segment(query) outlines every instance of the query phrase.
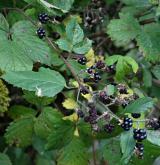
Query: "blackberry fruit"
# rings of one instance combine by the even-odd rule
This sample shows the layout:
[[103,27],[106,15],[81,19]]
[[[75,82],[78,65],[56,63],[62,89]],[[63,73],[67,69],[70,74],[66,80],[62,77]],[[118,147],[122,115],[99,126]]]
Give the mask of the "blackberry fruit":
[[135,148],[135,150],[139,158],[143,158],[144,146],[142,143],[136,143]]
[[140,118],[141,114],[139,113],[133,113],[130,115],[134,118]]
[[[80,92],[81,94],[85,95],[89,93],[87,90],[89,88],[85,86],[86,87],[81,87]],[[86,90],[86,88],[87,88],[87,89]]]
[[43,28],[40,28],[36,31],[38,32],[36,32],[40,39],[41,39],[46,36],[45,31]]
[[123,119],[123,123],[121,125],[122,128],[126,131],[130,130],[131,126],[132,128],[133,123],[131,118],[126,117]]
[[93,72],[92,68],[90,67],[91,68],[87,68],[87,72],[88,74],[92,74]]
[[96,116],[97,114],[97,112],[95,108],[93,108],[89,110],[89,114],[92,116]]
[[101,81],[101,77],[98,72],[95,72],[94,75],[94,79],[97,83],[100,79]]
[[60,38],[60,34],[57,32],[52,32],[52,38],[57,40],[58,39]]
[[38,16],[39,21],[44,24],[48,22],[47,21],[49,20],[49,18],[48,14],[44,13],[40,13]]
[[149,123],[149,124],[151,127],[152,128],[155,130],[156,130],[160,129],[160,121],[157,119],[152,119]]
[[133,130],[134,136],[133,134],[134,139],[138,141],[139,142],[140,142],[148,137],[147,136],[147,135],[145,130],[143,129],[135,129]]
[[62,22],[65,18],[64,14],[63,16],[56,16],[55,15],[54,20],[58,22]]
[[105,63],[100,60],[96,63],[96,68],[99,69],[103,69],[105,67]]
[[82,64],[80,65],[85,65],[87,61],[86,57],[81,57],[78,59],[78,63]]
[[101,91],[99,94],[99,98],[101,102],[102,101],[104,104],[108,104],[112,102],[112,99],[107,95],[105,91]]
[[126,85],[120,84],[117,86],[117,88],[120,94],[128,94],[127,90],[125,86]]
[[84,121],[88,123],[90,120],[90,116],[85,116],[84,119]]
[[104,125],[104,129],[107,133],[111,133],[113,131],[114,127],[114,125],[110,124],[106,124]]
[[84,116],[84,114],[82,110],[78,110],[77,113],[78,117],[83,118]]

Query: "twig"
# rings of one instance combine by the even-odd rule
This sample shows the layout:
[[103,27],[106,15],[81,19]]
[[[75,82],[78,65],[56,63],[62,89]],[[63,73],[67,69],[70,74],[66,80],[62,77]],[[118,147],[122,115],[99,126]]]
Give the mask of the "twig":
[[96,158],[96,154],[95,141],[93,139],[92,147],[93,159],[93,161],[94,165],[97,165]]
[[149,19],[143,20],[139,22],[142,26],[143,25],[155,22],[155,18],[151,18]]

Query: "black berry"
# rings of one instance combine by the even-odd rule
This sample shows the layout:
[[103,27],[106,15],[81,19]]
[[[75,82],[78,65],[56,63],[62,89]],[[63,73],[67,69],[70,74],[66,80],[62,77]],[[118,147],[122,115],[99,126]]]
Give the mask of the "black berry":
[[39,28],[37,31],[37,34],[39,37],[41,39],[46,36],[45,31],[43,28]]
[[80,65],[85,65],[87,61],[86,57],[81,57],[78,59],[78,63],[82,64]]
[[106,124],[104,125],[104,129],[107,133],[111,133],[113,131],[114,127],[114,125],[110,124]]
[[142,115],[139,113],[133,113],[130,115],[134,118],[138,118]]
[[93,69],[91,68],[87,68],[87,73],[92,74],[93,73]]
[[112,100],[110,96],[109,97],[105,91],[101,91],[99,94],[99,97],[100,101],[104,103],[104,104],[108,104],[112,102]]
[[126,131],[130,130],[131,126],[132,128],[133,123],[131,118],[126,117],[123,119],[123,123],[121,125],[122,128]]
[[100,60],[96,63],[96,68],[99,69],[101,69],[105,67],[105,63]]
[[113,65],[107,66],[106,71],[111,74],[115,74],[116,72],[116,65],[114,63]]
[[94,75],[94,79],[96,82],[102,79],[101,78],[101,77],[98,72],[95,72]]
[[147,136],[147,135],[145,130],[143,129],[134,129],[133,134],[134,132],[133,138],[134,136],[134,139],[138,141],[139,142],[140,142],[148,137]]
[[60,34],[57,32],[52,32],[52,38],[55,39],[59,39],[60,38]]
[[78,110],[77,113],[78,117],[83,118],[84,116],[84,112],[82,110]]
[[47,22],[49,19],[48,15],[45,13],[40,13],[38,16],[39,21],[44,24],[47,23]]
[[117,85],[117,88],[120,94],[128,94],[126,86],[122,84],[118,84],[120,85]]
[[86,87],[82,86],[84,87],[81,87],[80,92],[81,93],[84,95],[88,94],[89,93],[88,89],[89,91],[88,87],[84,86]]

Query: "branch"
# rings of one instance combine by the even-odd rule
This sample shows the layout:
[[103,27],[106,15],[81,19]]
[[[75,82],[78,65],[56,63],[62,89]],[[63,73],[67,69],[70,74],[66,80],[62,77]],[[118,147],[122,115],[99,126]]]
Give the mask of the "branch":
[[151,19],[147,19],[139,22],[142,26],[143,25],[155,22],[155,18],[149,18]]

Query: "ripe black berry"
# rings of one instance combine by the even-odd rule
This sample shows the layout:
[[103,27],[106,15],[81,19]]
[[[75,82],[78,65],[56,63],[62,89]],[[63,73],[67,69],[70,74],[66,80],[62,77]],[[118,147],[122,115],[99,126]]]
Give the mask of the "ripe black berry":
[[133,113],[130,115],[134,118],[138,118],[142,115],[139,113]]
[[123,119],[123,123],[121,125],[122,128],[126,131],[130,130],[131,126],[132,128],[133,123],[131,118],[126,117]]
[[52,38],[55,39],[59,39],[60,38],[60,34],[57,32],[52,32]]
[[136,143],[135,148],[136,154],[137,154],[139,158],[143,158],[144,146],[142,143]]
[[54,20],[58,22],[62,22],[65,18],[65,16],[55,16]]
[[39,28],[37,31],[37,34],[41,40],[44,36],[45,38],[45,30],[43,28]]
[[83,118],[84,116],[84,114],[82,110],[78,110],[77,113],[78,117]]
[[45,13],[40,13],[38,16],[39,21],[44,24],[47,23],[47,22],[49,19],[48,15]]
[[156,130],[160,129],[160,120],[153,118],[155,119],[150,120],[149,123],[150,127],[154,129],[155,130]]
[[88,94],[89,93],[87,89],[89,88],[85,86],[86,87],[81,87],[80,92],[81,93],[84,95]]
[[101,91],[99,94],[99,97],[100,101],[104,103],[104,104],[108,104],[112,102],[112,100],[110,96],[109,97],[105,91]]
[[114,127],[114,125],[110,124],[106,124],[104,125],[104,129],[107,133],[111,133],[113,131]]
[[89,122],[90,120],[90,116],[85,116],[84,119],[85,122]]
[[92,68],[87,68],[87,73],[92,74],[93,72]]
[[121,84],[117,85],[117,88],[120,94],[128,94],[127,90],[125,85]]
[[102,79],[101,78],[101,77],[98,72],[95,72],[94,75],[94,79],[96,82]]
[[81,57],[78,59],[78,63],[82,64],[80,65],[85,65],[87,61],[86,57]]
[[133,134],[134,132],[133,138],[134,136],[134,139],[138,141],[139,142],[140,142],[148,137],[147,136],[147,135],[145,130],[143,129],[134,129]]

